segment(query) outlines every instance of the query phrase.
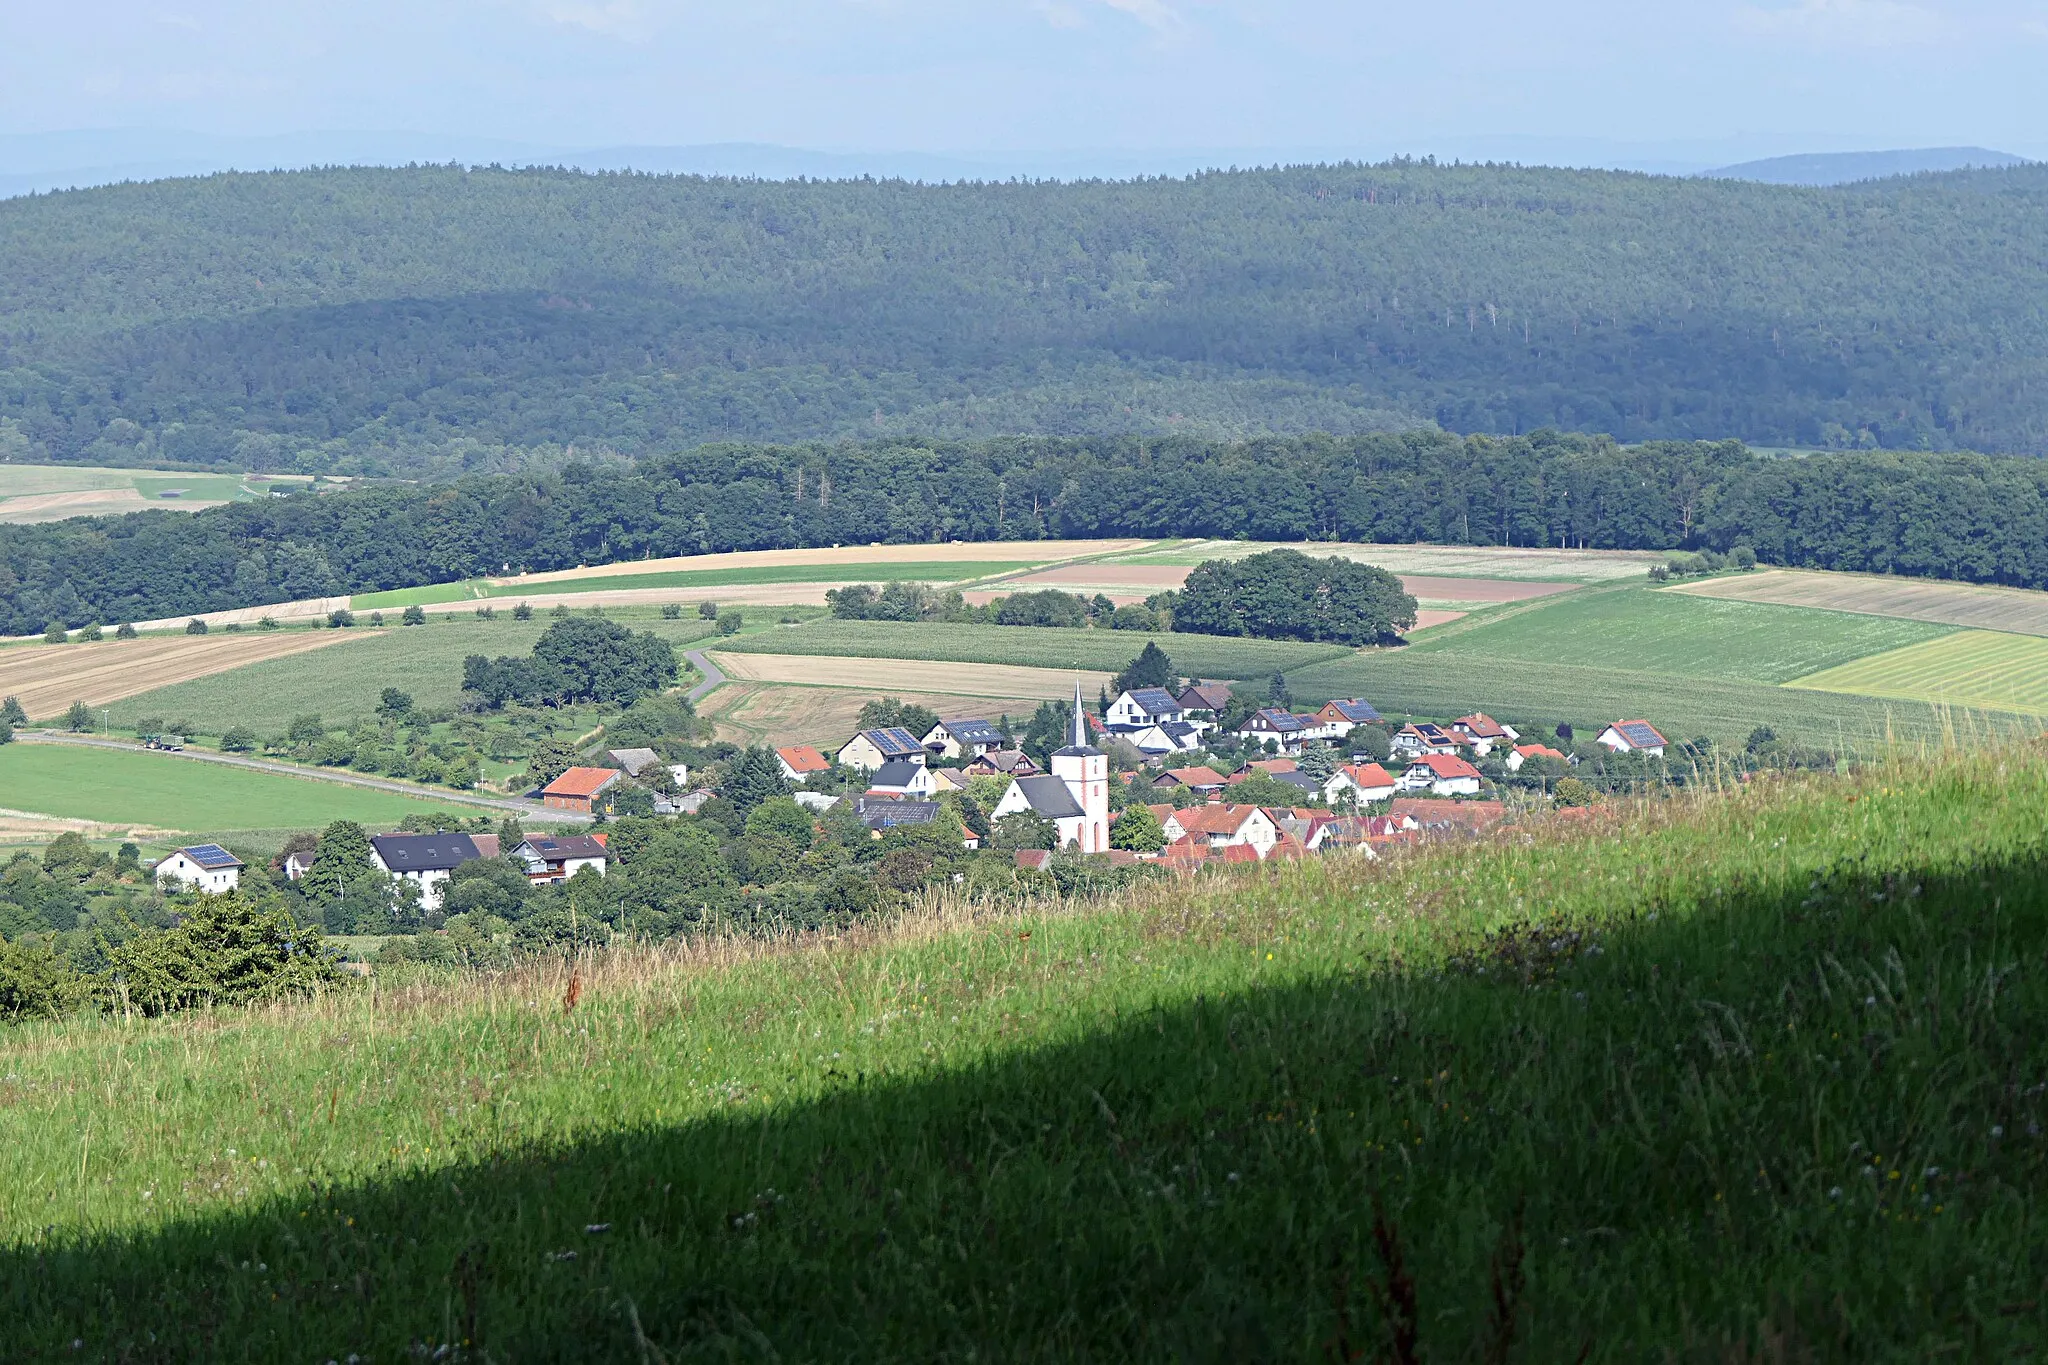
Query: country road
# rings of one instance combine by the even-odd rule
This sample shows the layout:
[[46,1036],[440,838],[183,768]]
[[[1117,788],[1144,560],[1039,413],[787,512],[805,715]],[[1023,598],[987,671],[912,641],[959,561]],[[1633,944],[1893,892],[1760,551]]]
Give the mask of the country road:
[[303,779],[363,787],[415,797],[515,813],[523,817],[575,824],[590,823],[589,815],[549,809],[536,802],[515,798],[493,797],[458,791],[426,788],[393,780],[230,755],[193,751],[148,751],[134,742],[63,733],[22,730],[14,735],[17,742],[75,746],[161,754],[165,758],[196,761],[280,774]]
[[686,699],[693,705],[712,690],[728,681],[726,675],[699,650],[685,650],[685,659],[703,674],[705,680],[691,689]]

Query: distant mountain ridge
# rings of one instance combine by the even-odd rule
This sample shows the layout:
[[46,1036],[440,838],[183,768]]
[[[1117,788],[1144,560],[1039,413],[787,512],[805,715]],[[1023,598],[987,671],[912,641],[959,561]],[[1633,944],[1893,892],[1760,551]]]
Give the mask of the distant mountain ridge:
[[1703,173],[1706,178],[1747,180],[1761,183],[1823,187],[1899,176],[1973,169],[1997,169],[2029,164],[2025,158],[1980,147],[1947,147],[1866,152],[1815,153],[1775,157],[1727,166]]

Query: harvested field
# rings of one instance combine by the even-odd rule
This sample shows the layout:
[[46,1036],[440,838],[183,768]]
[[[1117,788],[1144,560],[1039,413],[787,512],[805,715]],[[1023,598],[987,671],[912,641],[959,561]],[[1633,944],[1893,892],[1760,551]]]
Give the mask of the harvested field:
[[1148,642],[1167,651],[1180,675],[1216,679],[1261,679],[1353,653],[1347,646],[1185,634],[1047,628],[852,621],[825,618],[794,627],[744,635],[720,647],[726,654],[773,655],[919,660],[949,659],[960,663],[1014,665],[1039,670],[1081,669],[1091,674],[1111,674],[1129,664]]
[[76,831],[95,841],[129,840],[142,844],[165,839],[174,832],[151,825],[111,823],[53,816],[27,811],[0,809],[0,845],[46,844],[61,834]]
[[216,501],[186,501],[159,503],[146,499],[133,488],[40,494],[0,499],[0,523],[35,523],[85,516],[119,515],[161,505],[192,511],[221,504]]
[[1523,601],[1574,590],[1579,584],[1563,582],[1402,575],[1402,582],[1406,591],[1421,600],[1479,603],[1494,603]]
[[303,477],[275,476],[271,479],[224,474],[60,465],[0,465],[0,523],[44,522],[84,516],[117,515],[153,507],[191,511],[264,496],[263,484],[271,482],[305,483]]
[[955,697],[1052,700],[1070,696],[1077,678],[1089,697],[1108,683],[1111,674],[997,664],[835,656],[814,656],[715,652],[707,656],[734,680],[777,683],[898,695],[912,690]]
[[1444,609],[1424,608],[1418,610],[1416,623],[1414,630],[1418,632],[1459,620],[1470,614],[1464,611]]
[[734,743],[813,744],[829,750],[844,742],[857,727],[859,709],[877,695],[887,695],[937,711],[942,717],[956,718],[969,711],[992,720],[1004,714],[1020,717],[1034,712],[1039,698],[964,699],[957,695],[802,686],[757,682],[734,682],[713,691],[698,707],[699,714],[715,722],[717,737]]
[[1788,682],[1787,687],[1930,702],[1937,704],[2048,715],[2048,641],[2034,636],[1983,631],[1964,631],[1862,659]]
[[[1115,601],[1138,600],[1157,592],[1182,587],[1193,566],[1107,562],[1065,566],[1036,572],[1004,581],[997,590],[970,594],[970,599],[984,599],[1014,591],[1056,587],[1086,595],[1100,591]],[[1521,601],[1574,590],[1581,584],[1511,579],[1402,575],[1403,588],[1419,600],[1435,603],[1499,603]]]
[[1592,583],[1643,577],[1650,566],[1663,562],[1667,555],[1653,552],[1311,542],[1286,545],[1233,541],[1200,541],[1167,551],[1130,556],[1127,562],[1136,565],[1193,565],[1211,559],[1235,559],[1275,548],[1291,548],[1316,557],[1337,556],[1371,564],[1405,575]]
[[970,563],[997,560],[1048,563],[1085,556],[1129,552],[1154,542],[1120,538],[1116,540],[949,543],[933,545],[877,545],[739,552],[628,561],[565,571],[489,580],[495,586],[511,586],[671,571],[705,571],[766,566],[805,565],[858,565],[866,563]]
[[1773,569],[1671,587],[1665,591],[1699,597],[1780,604],[1941,623],[1975,629],[2048,637],[2048,592],[1921,579],[1801,570]]
[[68,645],[22,645],[0,650],[0,696],[18,696],[32,719],[58,716],[76,700],[96,707],[171,685],[207,677],[262,661],[310,652],[348,641],[375,637],[373,633],[303,631],[162,637]]
[[1106,562],[1065,566],[1043,570],[1006,581],[1019,588],[1062,587],[1074,590],[1081,588],[1118,588],[1149,593],[1182,586],[1192,566],[1178,566]]

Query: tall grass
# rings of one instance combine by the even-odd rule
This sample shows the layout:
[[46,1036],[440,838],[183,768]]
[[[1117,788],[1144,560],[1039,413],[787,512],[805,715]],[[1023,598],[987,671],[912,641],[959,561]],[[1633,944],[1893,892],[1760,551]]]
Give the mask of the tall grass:
[[897,923],[831,942],[708,942],[530,967],[507,977],[342,994],[300,1006],[154,1022],[104,1020],[24,1026],[0,1040],[0,1305],[13,1351],[78,1359],[402,1359],[408,1351],[481,1359],[1190,1357],[1331,1359],[1988,1358],[2039,1344],[2048,1244],[2037,1231],[2044,1175],[2048,752],[2023,748],[1877,767],[1851,779],[1765,781],[1372,865],[1332,861],[1143,887],[1106,902],[993,913],[939,900]]

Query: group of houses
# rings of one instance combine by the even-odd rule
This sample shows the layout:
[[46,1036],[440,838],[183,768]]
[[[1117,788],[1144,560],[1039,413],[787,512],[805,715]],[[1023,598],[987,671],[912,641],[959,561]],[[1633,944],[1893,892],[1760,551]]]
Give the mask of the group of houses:
[[[1478,761],[1502,752],[1511,772],[1537,760],[1569,765],[1576,759],[1544,743],[1525,743],[1516,729],[1477,712],[1443,726],[1419,721],[1396,730],[1385,762],[1358,752],[1323,778],[1301,771],[1297,757],[1310,742],[1342,743],[1357,727],[1384,723],[1381,713],[1363,698],[1337,699],[1307,714],[1274,707],[1256,710],[1228,733],[1269,753],[1224,775],[1207,766],[1172,767],[1172,755],[1204,748],[1232,700],[1228,684],[1198,682],[1178,693],[1162,687],[1123,691],[1098,719],[1084,709],[1077,685],[1067,745],[1052,754],[1045,773],[987,718],[943,719],[922,737],[899,726],[862,730],[829,757],[812,746],[792,746],[776,751],[783,777],[796,785],[841,766],[866,774],[867,790],[855,798],[858,817],[874,831],[935,819],[940,797],[985,774],[1009,779],[991,819],[1028,812],[1055,824],[1060,844],[1085,853],[1108,852],[1108,782],[1144,783],[1162,795],[1182,790],[1203,800],[1197,807],[1155,806],[1168,840],[1167,861],[1199,861],[1211,855],[1262,860],[1376,843],[1453,828],[1469,832],[1500,804],[1470,801],[1484,788]],[[1369,816],[1230,803],[1228,789],[1258,773],[1302,790],[1305,798],[1356,811],[1391,802],[1383,814]],[[1666,741],[1647,721],[1625,720],[1602,729],[1597,742],[1613,751],[1663,756]],[[1146,771],[1112,776],[1096,741],[1128,743],[1148,760]]]
[[[387,833],[370,837],[370,864],[397,884],[409,884],[417,890],[420,906],[429,913],[441,910],[449,878],[463,863],[508,855],[523,867],[529,882],[536,885],[564,882],[589,867],[602,876],[608,869],[610,856],[605,835],[527,836],[506,850],[500,835],[442,833]],[[217,844],[204,844],[177,849],[156,863],[153,874],[159,883],[214,895],[235,890],[246,864]],[[318,850],[287,854],[279,866],[288,880],[299,881],[314,867]]]

